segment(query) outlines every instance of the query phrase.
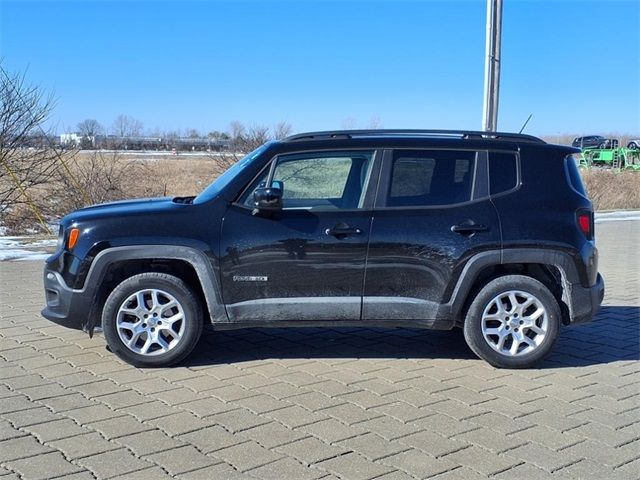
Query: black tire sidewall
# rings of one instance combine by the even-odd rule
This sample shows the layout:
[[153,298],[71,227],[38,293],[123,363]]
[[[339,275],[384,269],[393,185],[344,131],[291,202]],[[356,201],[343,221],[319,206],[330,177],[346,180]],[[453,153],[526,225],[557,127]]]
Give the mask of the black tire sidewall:
[[[540,361],[550,353],[559,335],[561,320],[560,308],[556,299],[546,286],[537,280],[523,275],[506,275],[493,280],[480,290],[467,310],[464,326],[464,334],[467,344],[475,354],[495,367],[500,368],[528,368]],[[542,303],[547,311],[549,326],[543,343],[531,353],[516,357],[508,357],[500,354],[489,345],[482,334],[482,315],[488,303],[498,295],[510,290],[518,290],[532,294]]]
[[[178,278],[167,274],[157,273],[143,273],[131,277],[121,283],[114,289],[105,302],[102,315],[102,326],[105,338],[112,352],[125,361],[135,366],[144,367],[164,367],[172,365],[181,361],[191,352],[197,343],[201,334],[203,324],[201,307],[197,298],[185,282]],[[152,288],[162,290],[174,296],[183,308],[185,316],[185,330],[179,344],[166,353],[155,356],[150,356],[138,354],[130,350],[120,339],[116,326],[117,313],[121,305],[129,296],[137,291]]]

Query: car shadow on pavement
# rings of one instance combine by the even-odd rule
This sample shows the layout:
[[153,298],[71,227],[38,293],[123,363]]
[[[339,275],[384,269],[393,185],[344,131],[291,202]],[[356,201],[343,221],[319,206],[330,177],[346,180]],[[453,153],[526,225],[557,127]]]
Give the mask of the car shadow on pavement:
[[[340,328],[253,328],[224,331],[206,330],[196,349],[181,365],[194,366],[222,364],[274,359],[361,359],[453,359],[464,360],[477,358],[467,346],[461,330],[441,331],[424,329],[344,327]],[[636,360],[640,359],[640,306],[604,306],[591,323],[562,328],[560,338],[551,355],[536,368],[552,368],[577,367],[621,361]]]

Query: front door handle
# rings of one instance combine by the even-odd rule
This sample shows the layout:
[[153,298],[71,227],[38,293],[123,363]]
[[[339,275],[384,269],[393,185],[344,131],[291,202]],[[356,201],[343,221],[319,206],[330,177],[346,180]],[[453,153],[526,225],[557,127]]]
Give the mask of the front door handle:
[[332,228],[327,228],[325,231],[326,235],[331,236],[338,238],[343,238],[350,235],[359,235],[363,233],[362,229],[354,227],[351,227],[344,223],[340,223]]
[[454,225],[450,228],[452,232],[457,233],[464,235],[469,235],[474,233],[488,230],[487,226],[480,224],[460,224],[458,225]]

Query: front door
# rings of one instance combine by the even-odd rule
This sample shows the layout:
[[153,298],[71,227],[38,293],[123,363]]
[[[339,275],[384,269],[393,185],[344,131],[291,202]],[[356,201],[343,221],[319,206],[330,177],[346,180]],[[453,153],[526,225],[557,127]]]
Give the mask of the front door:
[[[223,299],[232,322],[263,322],[297,320],[360,320],[365,264],[371,225],[371,210],[377,177],[373,166],[378,162],[374,150],[358,151],[322,151],[281,155],[275,158],[228,210],[223,220],[221,236],[221,278]],[[283,187],[283,210],[273,213],[256,213],[253,208],[253,190],[268,183],[281,182]]]
[[371,233],[363,307],[363,320],[403,320],[433,322],[440,304],[448,302],[451,292],[451,280],[473,253],[500,248],[501,242],[497,213],[489,198],[487,152],[466,150],[396,150],[385,152]]

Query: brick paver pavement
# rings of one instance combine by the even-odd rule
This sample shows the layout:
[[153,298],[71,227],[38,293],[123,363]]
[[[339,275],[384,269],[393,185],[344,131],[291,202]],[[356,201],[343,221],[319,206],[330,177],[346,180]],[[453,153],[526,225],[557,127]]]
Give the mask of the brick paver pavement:
[[213,479],[400,479],[407,478],[464,479],[565,479],[570,478],[635,479],[640,478],[640,364],[639,360],[640,222],[598,223],[601,269],[608,285],[604,308],[592,324],[564,329],[554,354],[537,369],[517,371],[497,370],[472,356],[459,331],[439,332],[403,329],[257,329],[228,332],[208,332],[186,365],[170,369],[136,369],[123,363],[106,351],[102,337],[93,338],[52,324],[39,316],[43,300],[40,262],[0,262],[0,478],[147,479],[154,478]]

